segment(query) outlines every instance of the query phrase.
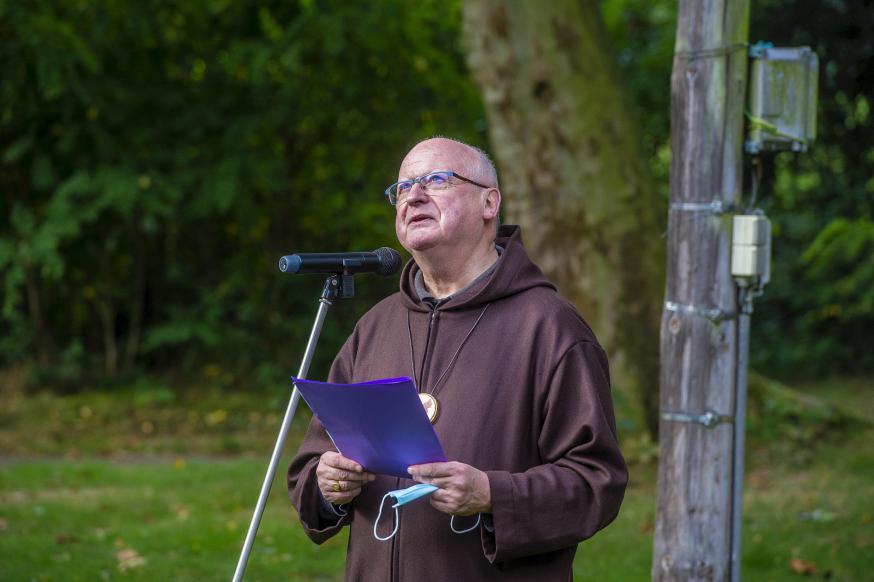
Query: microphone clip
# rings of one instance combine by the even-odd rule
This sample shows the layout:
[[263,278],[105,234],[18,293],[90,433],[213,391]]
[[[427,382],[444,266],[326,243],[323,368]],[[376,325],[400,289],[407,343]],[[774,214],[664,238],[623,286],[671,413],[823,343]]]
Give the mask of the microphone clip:
[[354,275],[347,273],[330,275],[326,280],[320,300],[329,303],[336,299],[348,299],[354,297],[355,292]]

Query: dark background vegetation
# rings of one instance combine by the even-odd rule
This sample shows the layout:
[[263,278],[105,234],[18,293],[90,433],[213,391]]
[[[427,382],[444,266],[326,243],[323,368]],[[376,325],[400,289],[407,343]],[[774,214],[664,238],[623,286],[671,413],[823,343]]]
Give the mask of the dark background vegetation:
[[[416,140],[440,132],[487,147],[481,98],[465,70],[458,3],[388,1],[373,3],[196,1],[188,2],[16,2],[0,5],[0,60],[3,64],[0,118],[0,270],[1,285],[0,366],[26,365],[31,386],[76,390],[146,373],[209,380],[242,387],[282,384],[295,367],[314,312],[321,281],[284,277],[274,268],[277,257],[291,251],[366,249],[393,243],[392,212],[380,192],[393,179],[402,153]],[[820,57],[819,141],[808,154],[766,158],[759,199],[774,223],[774,276],[754,320],[753,365],[767,375],[784,378],[874,371],[874,356],[867,345],[874,319],[874,135],[870,101],[874,84],[874,8],[869,0],[827,2],[760,0],[752,6],[751,41],[765,39],[780,45],[810,45]],[[669,83],[676,5],[667,1],[611,0],[602,3],[619,68],[641,124],[654,171],[666,193],[669,155]],[[396,284],[370,278],[360,281],[358,298],[333,310],[314,370],[319,375],[359,314]]]
[[[408,145],[437,131],[481,144],[484,127],[479,95],[465,77],[458,30],[458,5],[447,10],[440,2],[390,2],[331,6],[320,3],[187,2],[62,2],[6,5],[0,23],[0,57],[3,63],[0,246],[3,298],[0,362],[29,364],[36,385],[75,389],[142,372],[200,374],[202,369],[232,385],[284,383],[300,353],[316,307],[321,281],[283,277],[275,267],[278,257],[291,251],[366,250],[393,242],[393,212],[382,194]],[[333,311],[314,372],[322,371],[360,312],[396,287],[395,281],[360,280],[358,298]]]

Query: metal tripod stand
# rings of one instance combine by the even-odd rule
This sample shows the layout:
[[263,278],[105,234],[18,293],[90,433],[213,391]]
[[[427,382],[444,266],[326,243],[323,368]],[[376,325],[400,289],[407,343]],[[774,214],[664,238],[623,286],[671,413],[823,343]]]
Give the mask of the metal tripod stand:
[[[279,433],[261,489],[257,503],[235,571],[233,581],[238,582],[242,580],[272,485],[291,423],[300,399],[300,393],[295,386],[286,410]],[[336,274],[328,277],[320,297],[318,310],[297,377],[302,379],[306,378],[328,309],[334,299],[341,298],[350,298],[354,296],[354,279],[352,274]]]

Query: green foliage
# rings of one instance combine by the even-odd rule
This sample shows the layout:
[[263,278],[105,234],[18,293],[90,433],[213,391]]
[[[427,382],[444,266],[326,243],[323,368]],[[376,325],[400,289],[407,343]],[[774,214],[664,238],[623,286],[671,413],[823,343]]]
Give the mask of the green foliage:
[[[0,8],[0,58],[5,63],[0,116],[0,277],[3,289],[0,364],[32,359],[52,370],[64,354],[79,357],[78,367],[92,377],[183,365],[190,370],[217,361],[241,376],[267,360],[296,359],[309,330],[321,282],[283,280],[275,268],[276,258],[291,251],[366,249],[393,242],[393,212],[383,199],[382,188],[394,179],[401,154],[418,139],[440,131],[482,145],[484,126],[479,96],[465,74],[458,33],[460,17],[458,4],[390,1],[376,4],[198,1],[181,3],[156,1],[5,3]],[[393,282],[369,280],[359,282],[359,300],[334,310],[336,332],[325,333],[315,371],[322,371],[361,310],[394,288]],[[292,368],[283,368],[270,382],[283,382]]]
[[[782,358],[804,364],[803,369],[811,369],[810,361],[819,370],[846,370],[863,369],[874,364],[864,348],[871,336],[871,327],[874,322],[874,223],[868,218],[852,219],[837,217],[828,222],[802,250],[798,263],[790,272],[799,278],[791,295],[782,298],[796,313],[789,324],[796,333],[793,341],[777,347]],[[782,291],[786,288],[781,285],[777,288]]]
[[874,217],[874,117],[870,116],[871,97],[874,93],[874,38],[868,33],[874,26],[874,13],[869,2],[833,2],[825,4],[804,0],[768,0],[755,4],[751,16],[751,40],[770,40],[778,46],[811,46],[820,58],[818,140],[805,155],[783,154],[765,160],[761,204],[772,220],[774,231],[774,258],[771,283],[755,311],[752,364],[764,373],[792,378],[808,376],[874,370],[874,356],[869,348],[874,326],[872,221]]
[[[460,1],[354,3],[200,0],[180,4],[163,0],[78,2],[52,1],[38,3],[0,2],[0,58],[5,63],[0,106],[0,364],[38,363],[42,380],[77,388],[98,379],[140,371],[182,369],[199,376],[206,367],[219,365],[232,383],[283,384],[297,363],[310,326],[322,281],[279,277],[275,259],[289,251],[364,249],[393,243],[392,212],[382,199],[382,187],[393,180],[400,157],[416,139],[442,132],[485,146],[482,103],[465,70],[459,32]],[[751,39],[812,46],[821,59],[819,139],[808,154],[766,158],[760,201],[775,225],[773,280],[756,307],[752,363],[769,376],[874,370],[874,356],[867,348],[872,327],[871,225],[874,214],[874,118],[871,111],[874,13],[864,3],[763,0],[751,8]],[[604,0],[600,3],[618,64],[655,178],[668,196],[670,77],[677,4],[671,0]],[[320,375],[362,311],[396,286],[393,280],[360,281],[358,300],[336,304],[322,339],[312,373]]]
[[664,154],[670,155],[668,138],[670,129],[670,77],[676,27],[677,9],[676,2],[668,0],[602,0],[602,13],[617,56],[618,75],[622,80],[640,125],[644,148],[650,157],[655,176],[663,186],[662,191],[667,199],[668,165],[664,163]]
[[864,318],[874,312],[874,240],[874,222],[867,218],[852,220],[837,218],[832,221],[821,231],[802,256],[802,263],[810,283],[821,288],[821,301],[827,305],[821,317],[848,323],[857,318]]
[[794,459],[798,462],[809,462],[823,444],[837,442],[855,429],[872,426],[872,420],[851,409],[820,399],[814,395],[792,389],[776,381],[752,373],[749,378],[749,415],[748,430],[752,441],[761,445],[766,444],[773,452],[784,455],[785,460]]

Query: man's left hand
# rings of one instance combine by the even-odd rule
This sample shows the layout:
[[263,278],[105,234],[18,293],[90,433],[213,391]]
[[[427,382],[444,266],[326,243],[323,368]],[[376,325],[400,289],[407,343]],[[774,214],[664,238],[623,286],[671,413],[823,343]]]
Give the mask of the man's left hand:
[[430,499],[431,505],[436,509],[447,514],[463,516],[491,512],[490,486],[487,474],[467,464],[457,462],[444,462],[410,466],[408,470],[415,481],[438,486],[438,490],[431,494]]

